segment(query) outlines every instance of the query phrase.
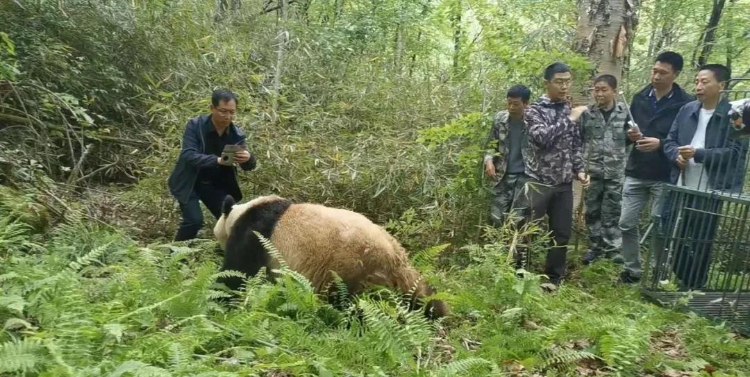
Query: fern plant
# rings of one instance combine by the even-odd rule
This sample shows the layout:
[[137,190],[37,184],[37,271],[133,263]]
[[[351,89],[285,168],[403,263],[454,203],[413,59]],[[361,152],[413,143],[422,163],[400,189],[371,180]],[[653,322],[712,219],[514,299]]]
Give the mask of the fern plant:
[[48,358],[43,346],[39,341],[35,340],[24,339],[19,341],[10,341],[0,344],[0,373],[19,373],[23,374],[35,372],[43,369],[46,364],[45,360]]
[[482,358],[472,357],[455,361],[445,365],[439,369],[434,375],[438,377],[446,377],[466,375],[475,375],[479,370],[485,372],[485,375],[497,375],[497,365],[489,361]]

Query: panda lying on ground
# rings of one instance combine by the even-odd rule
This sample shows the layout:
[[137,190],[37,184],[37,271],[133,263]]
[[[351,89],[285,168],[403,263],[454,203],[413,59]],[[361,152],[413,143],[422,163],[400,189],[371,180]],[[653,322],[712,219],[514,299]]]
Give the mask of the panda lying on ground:
[[[268,271],[278,267],[278,262],[269,255],[253,232],[257,231],[272,242],[290,269],[299,272],[311,282],[316,293],[325,292],[333,282],[332,270],[342,278],[350,295],[355,295],[370,285],[379,285],[397,289],[407,295],[416,284],[411,307],[416,310],[420,305],[419,300],[434,293],[430,286],[420,280],[420,274],[410,265],[404,247],[383,228],[373,223],[363,215],[355,212],[308,203],[295,204],[279,196],[272,195],[259,197],[244,204],[236,204],[232,196],[227,196],[223,202],[222,215],[214,227],[214,234],[224,250],[224,262],[221,270],[236,270],[253,277],[264,266]],[[447,304],[437,299],[426,303],[425,314],[432,319],[447,315],[449,310]],[[240,288],[242,278],[227,278],[222,282],[233,290]]]

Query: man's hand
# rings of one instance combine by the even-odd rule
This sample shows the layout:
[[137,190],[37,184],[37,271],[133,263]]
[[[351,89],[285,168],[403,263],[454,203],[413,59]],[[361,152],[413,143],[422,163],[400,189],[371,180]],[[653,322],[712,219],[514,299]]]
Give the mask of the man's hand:
[[250,156],[249,152],[245,150],[241,150],[241,151],[235,153],[235,161],[240,164],[247,162],[250,158]]
[[572,109],[569,118],[571,121],[576,122],[581,115],[586,111],[588,110],[588,106],[579,106]]
[[686,168],[687,164],[687,160],[680,155],[677,156],[676,162],[680,169],[684,170]]
[[693,158],[695,154],[695,148],[689,145],[684,146],[678,147],[679,154],[685,161],[689,160]]
[[626,132],[626,134],[628,138],[631,142],[636,142],[642,138],[643,138],[643,135],[637,129],[631,128]]
[[660,141],[658,138],[648,137],[643,137],[636,141],[636,149],[642,152],[649,152],[657,150],[660,146]]
[[590,177],[585,173],[582,172],[577,174],[576,178],[581,184],[584,189],[588,188],[590,184]]
[[485,162],[485,174],[486,174],[492,178],[496,178],[496,170],[492,161],[493,160],[489,160]]

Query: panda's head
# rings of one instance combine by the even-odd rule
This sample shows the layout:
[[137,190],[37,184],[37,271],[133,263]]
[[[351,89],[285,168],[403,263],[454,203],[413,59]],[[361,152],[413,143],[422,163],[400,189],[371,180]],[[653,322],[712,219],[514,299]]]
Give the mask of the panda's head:
[[244,204],[237,204],[231,195],[227,195],[224,199],[222,206],[222,214],[214,226],[214,235],[221,246],[224,250],[227,241],[239,219],[245,214],[263,204],[274,202],[284,201],[284,199],[276,195],[262,196],[256,198]]

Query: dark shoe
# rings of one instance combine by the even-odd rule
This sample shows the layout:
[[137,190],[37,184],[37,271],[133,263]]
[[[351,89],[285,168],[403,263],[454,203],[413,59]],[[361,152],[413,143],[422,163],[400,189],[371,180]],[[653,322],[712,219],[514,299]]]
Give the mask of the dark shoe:
[[616,264],[624,264],[624,260],[623,256],[619,253],[615,253],[611,258],[612,262]]
[[588,250],[583,256],[582,261],[584,265],[587,265],[593,262],[597,259],[599,258],[599,254],[593,250]]
[[640,277],[636,277],[631,275],[629,271],[625,270],[624,270],[620,273],[620,277],[619,279],[620,283],[627,284],[636,284],[640,282]]

